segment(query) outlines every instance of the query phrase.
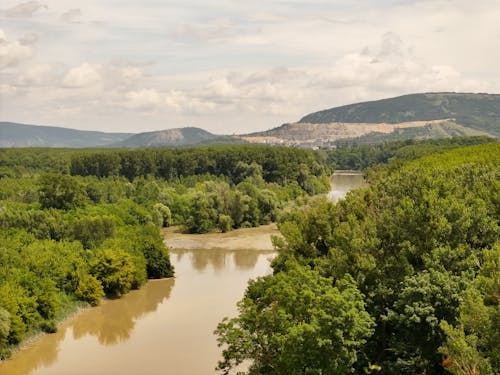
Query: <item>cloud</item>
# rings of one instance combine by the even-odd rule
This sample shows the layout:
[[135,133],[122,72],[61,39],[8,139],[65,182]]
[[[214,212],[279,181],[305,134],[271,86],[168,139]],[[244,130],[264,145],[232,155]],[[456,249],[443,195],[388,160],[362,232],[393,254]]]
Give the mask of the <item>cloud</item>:
[[60,17],[62,21],[70,23],[77,23],[81,20],[82,13],[81,9],[77,8],[73,8],[63,13]]
[[162,111],[173,111],[188,114],[201,114],[209,112],[216,108],[216,104],[191,94],[189,92],[177,90],[172,90],[162,91],[155,89],[149,88],[130,91],[125,94],[126,103],[126,107],[149,111],[153,110]]
[[23,35],[19,41],[22,45],[26,45],[27,46],[35,44],[38,40],[38,36],[34,33],[25,33],[27,34]]
[[95,64],[90,64],[86,62],[80,65],[69,70],[69,71],[65,76],[63,80],[63,86],[70,88],[82,88],[92,86],[102,81],[101,73],[100,75],[99,71],[102,66]]
[[229,20],[223,19],[218,19],[205,24],[184,23],[177,26],[172,33],[173,38],[190,40],[207,41],[221,39],[235,34],[234,25]]
[[138,90],[130,91],[125,94],[126,101],[129,107],[141,109],[153,109],[160,106],[164,105],[164,99],[158,91],[154,89],[142,89]]
[[15,40],[15,41],[8,40],[4,32],[0,28],[0,69],[16,66],[22,62],[31,58],[33,54],[33,52],[30,46],[24,45],[19,41]]
[[392,92],[427,91],[448,91],[452,90],[481,91],[487,87],[484,82],[464,78],[456,67],[444,64],[429,65],[417,57],[414,52],[414,48],[403,41],[397,34],[390,32],[383,35],[378,46],[366,46],[359,52],[350,53],[337,60],[332,66],[319,72],[313,83],[314,86],[321,86],[333,89],[343,89],[347,88],[365,90],[372,90]]
[[3,13],[9,17],[32,17],[34,13],[43,8],[48,9],[48,7],[42,3],[38,1],[29,1],[17,5],[7,9]]

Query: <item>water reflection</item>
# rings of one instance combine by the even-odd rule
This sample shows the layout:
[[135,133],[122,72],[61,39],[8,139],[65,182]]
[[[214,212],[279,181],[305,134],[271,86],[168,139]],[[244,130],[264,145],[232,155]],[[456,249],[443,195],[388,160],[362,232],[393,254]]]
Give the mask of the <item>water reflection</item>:
[[347,193],[351,190],[366,186],[367,184],[362,173],[363,172],[348,172],[338,171],[332,176],[331,182],[332,188],[328,195],[328,198],[335,202],[345,197]]
[[210,267],[217,272],[227,268],[229,265],[234,264],[235,268],[239,270],[249,270],[255,267],[260,256],[267,254],[274,254],[274,251],[266,250],[261,251],[249,250],[234,250],[212,249],[173,249],[170,256],[174,257],[174,263],[178,263],[182,262],[184,256],[188,257],[191,265],[195,270],[200,272],[205,271]]
[[163,300],[168,299],[175,284],[175,279],[167,280],[155,280],[148,283],[139,291],[133,291],[124,298],[113,301],[115,303],[107,303],[97,308],[84,311],[74,323],[72,326],[73,332],[73,337],[78,340],[86,335],[90,335],[95,336],[101,345],[113,345],[129,339],[136,322],[139,318],[145,314],[156,311],[157,307]]
[[123,298],[116,300],[105,301],[98,307],[87,309],[62,324],[59,328],[57,333],[43,336],[29,345],[21,351],[14,354],[10,360],[0,363],[0,374],[19,375],[28,375],[40,368],[48,367],[58,360],[59,344],[70,336],[71,331],[73,339],[78,340],[87,335],[96,337],[99,343],[104,346],[116,344],[129,338],[137,320],[146,314],[156,311],[159,304],[170,296],[173,287],[175,283],[174,279],[149,281],[141,290],[131,292]]

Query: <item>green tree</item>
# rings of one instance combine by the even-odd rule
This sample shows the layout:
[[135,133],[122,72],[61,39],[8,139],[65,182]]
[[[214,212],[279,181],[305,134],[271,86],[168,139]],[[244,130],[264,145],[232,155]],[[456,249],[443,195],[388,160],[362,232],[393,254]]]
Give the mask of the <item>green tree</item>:
[[78,178],[67,175],[50,173],[41,175],[38,181],[39,187],[39,200],[42,208],[53,208],[66,210],[81,206],[85,203],[86,195],[83,187],[77,179]]
[[93,306],[99,305],[101,298],[105,295],[102,284],[98,279],[91,275],[86,274],[80,278],[75,294],[76,297],[81,300],[87,302]]
[[104,291],[107,296],[113,297],[120,296],[126,293],[131,289],[133,282],[135,273],[134,262],[132,256],[123,250],[107,248],[98,250],[95,258],[91,263],[91,274],[97,278],[101,283]]
[[217,367],[227,375],[231,369],[247,360],[252,360],[249,374],[345,374],[353,371],[352,366],[357,361],[357,352],[372,332],[373,321],[365,310],[363,298],[351,277],[345,277],[334,285],[332,279],[320,276],[317,271],[295,264],[289,264],[287,273],[281,272],[271,277],[262,277],[250,282],[244,298],[238,305],[240,315],[236,318],[223,320],[216,330],[219,345],[224,346],[223,359]]

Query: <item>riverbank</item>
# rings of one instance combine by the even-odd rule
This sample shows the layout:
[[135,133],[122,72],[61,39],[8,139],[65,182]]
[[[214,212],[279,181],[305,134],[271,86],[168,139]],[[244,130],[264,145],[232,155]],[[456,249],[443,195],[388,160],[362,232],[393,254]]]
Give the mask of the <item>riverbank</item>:
[[169,249],[204,249],[211,250],[215,249],[228,250],[274,250],[272,243],[271,236],[281,236],[276,224],[270,224],[252,228],[243,228],[224,233],[186,234],[181,232],[181,227],[170,227],[162,230],[162,234]]

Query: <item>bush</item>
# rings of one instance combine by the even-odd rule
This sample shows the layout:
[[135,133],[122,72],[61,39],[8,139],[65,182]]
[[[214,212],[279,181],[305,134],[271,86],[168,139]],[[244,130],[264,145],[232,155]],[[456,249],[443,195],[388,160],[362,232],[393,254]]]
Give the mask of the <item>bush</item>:
[[233,228],[232,227],[233,222],[230,216],[226,215],[220,215],[219,217],[218,224],[218,228],[224,233],[229,231]]
[[99,305],[101,299],[104,295],[104,291],[101,282],[91,275],[86,275],[79,280],[78,286],[75,292],[75,296],[79,299],[88,303],[93,306]]
[[40,328],[43,332],[48,333],[56,333],[58,329],[57,324],[54,320],[45,320],[40,324]]
[[132,256],[122,250],[109,248],[100,250],[97,252],[96,257],[91,263],[91,274],[97,278],[101,283],[105,294],[110,297],[118,297],[130,291],[135,277],[135,271],[134,262]]

